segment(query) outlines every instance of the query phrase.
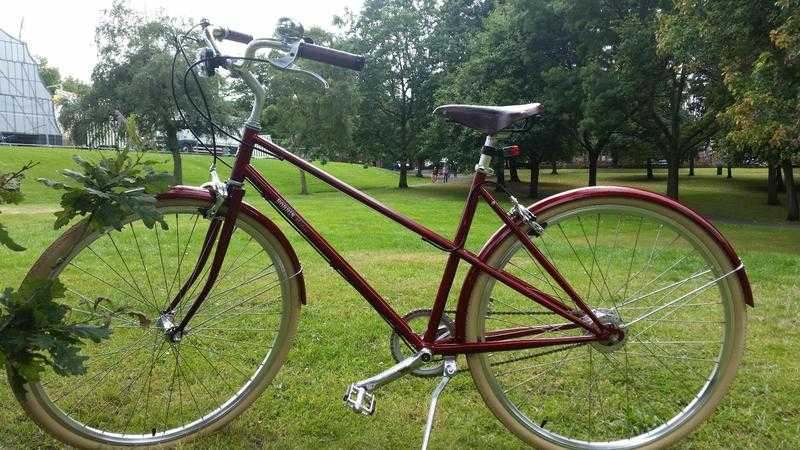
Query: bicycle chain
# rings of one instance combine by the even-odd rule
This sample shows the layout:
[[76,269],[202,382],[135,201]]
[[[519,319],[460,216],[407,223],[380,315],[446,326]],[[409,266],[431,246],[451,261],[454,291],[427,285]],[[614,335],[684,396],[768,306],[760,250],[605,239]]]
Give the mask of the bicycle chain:
[[[499,366],[537,357],[544,356],[555,353],[586,345],[585,343],[579,343],[540,352],[530,355],[513,358],[511,359],[490,364],[490,367]],[[529,312],[494,312],[489,314],[496,315],[556,315],[552,312],[542,311],[543,312],[535,311]],[[456,371],[455,374],[463,372],[468,372],[470,368],[461,368]],[[455,314],[456,310],[445,310],[444,314]]]

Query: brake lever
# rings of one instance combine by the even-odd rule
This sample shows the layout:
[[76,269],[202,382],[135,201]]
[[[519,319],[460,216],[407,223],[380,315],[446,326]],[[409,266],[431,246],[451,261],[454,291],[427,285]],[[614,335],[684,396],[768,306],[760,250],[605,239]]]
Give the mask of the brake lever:
[[323,89],[329,89],[329,84],[321,75],[309,70],[300,68],[296,63],[299,47],[301,40],[292,44],[289,52],[285,55],[279,58],[269,58],[268,60],[272,65],[281,70],[298,72],[312,77],[322,85]]
[[310,76],[320,83],[323,89],[328,90],[329,86],[328,82],[320,75],[314,72],[309,70],[303,69],[294,64],[285,70],[297,72]]

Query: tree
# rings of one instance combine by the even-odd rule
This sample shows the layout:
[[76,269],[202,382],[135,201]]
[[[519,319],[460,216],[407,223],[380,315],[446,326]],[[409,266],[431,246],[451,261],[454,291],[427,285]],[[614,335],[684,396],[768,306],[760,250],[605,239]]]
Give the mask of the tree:
[[87,141],[87,133],[93,121],[101,121],[104,119],[92,117],[93,109],[89,103],[88,96],[91,91],[91,86],[73,77],[68,76],[61,82],[61,96],[58,92],[54,97],[54,101],[61,107],[58,119],[62,127],[67,133],[72,143],[76,145],[85,145]]
[[91,86],[77,78],[70,76],[68,76],[62,80],[61,85],[61,89],[67,92],[72,93],[78,96],[85,96],[90,92]]
[[[177,61],[177,87],[179,104],[186,114],[186,122],[178,115],[171,95],[173,87],[171,83],[176,37],[180,35],[179,30],[187,27],[185,23],[166,16],[145,17],[132,10],[121,0],[116,0],[111,8],[106,11],[95,31],[100,60],[93,70],[91,91],[88,95],[87,103],[93,118],[108,117],[117,111],[124,116],[136,115],[145,135],[152,136],[160,132],[165,138],[167,147],[173,155],[173,173],[178,185],[182,182],[181,160],[177,140],[177,131],[186,127],[205,132],[211,131],[206,121],[189,104],[187,96],[191,96],[197,103],[202,105],[198,90],[190,74],[186,92],[182,89],[183,75],[187,65],[180,57]],[[220,94],[219,78],[200,80],[214,118],[226,126],[232,116],[229,106]],[[193,56],[195,48],[190,45],[186,52]]]
[[[328,160],[356,160],[363,156],[358,154],[353,142],[353,125],[357,104],[355,78],[352,71],[325,64],[299,60],[301,67],[319,74],[329,82],[329,88],[325,89],[317,82],[296,72],[280,71],[271,67],[264,66],[257,76],[267,89],[267,106],[262,114],[262,122],[269,130],[273,137],[290,140],[295,147],[302,150],[304,157]],[[316,27],[307,33],[317,44],[340,49],[344,44],[336,40],[333,35]]]
[[714,63],[714,54],[695,52],[696,46],[692,46],[691,36],[681,25],[680,18],[672,17],[673,7],[672,1],[652,0],[644,0],[637,2],[624,2],[624,14],[615,26],[616,32],[621,38],[616,56],[619,64],[621,77],[633,94],[635,113],[631,116],[636,126],[641,130],[638,134],[654,148],[660,150],[667,162],[668,167],[667,184],[667,196],[678,199],[678,177],[680,165],[718,130],[717,117],[719,97],[722,90],[720,68]]
[[[540,0],[531,2],[516,0],[498,4],[483,21],[484,29],[471,40],[468,60],[462,63],[457,70],[450,73],[447,80],[437,92],[437,103],[517,104],[538,101],[544,103],[545,115],[535,125],[530,132],[513,136],[512,140],[519,145],[527,155],[532,174],[529,195],[538,195],[538,168],[542,159],[554,155],[563,155],[564,143],[563,137],[568,135],[574,122],[571,116],[564,116],[552,110],[542,93],[545,88],[543,73],[556,66],[565,64],[564,49],[570,48],[564,30],[565,25],[550,1]],[[482,136],[468,129],[448,126],[436,121],[435,126],[445,130],[437,135],[448,137],[448,141],[441,144],[450,159],[460,161],[463,168],[476,162],[476,149],[480,148]]]
[[772,191],[776,182],[775,172],[778,165],[782,166],[787,186],[788,220],[800,220],[796,188],[789,180],[793,179],[792,157],[800,153],[800,65],[800,2],[794,0],[766,1],[728,1],[716,0],[704,2],[701,11],[695,2],[684,0],[677,2],[677,12],[686,27],[691,27],[697,43],[705,52],[719,54],[725,73],[724,82],[732,99],[720,116],[727,126],[726,138],[738,152],[753,151],[769,163],[768,202],[776,201]]
[[358,18],[351,19],[349,34],[355,50],[366,55],[369,62],[360,74],[358,86],[360,97],[357,131],[355,137],[359,147],[377,159],[385,159],[399,164],[400,176],[398,184],[400,188],[408,188],[407,179],[408,164],[415,161],[422,141],[419,136],[429,123],[433,102],[431,38],[434,25],[436,2],[432,0],[366,0]]
[[[436,17],[431,37],[431,88],[434,93],[434,106],[462,100],[450,88],[458,69],[476,55],[477,47],[473,41],[485,28],[487,18],[494,8],[495,0],[444,0],[435,12]],[[476,162],[476,151],[482,144],[481,138],[465,128],[448,126],[442,120],[430,120],[423,134],[419,152],[417,158],[421,161],[427,159],[438,161],[445,158],[452,163],[458,163],[459,167],[470,167]],[[469,100],[480,103],[489,101],[477,99]]]
[[547,84],[544,99],[548,112],[560,115],[576,125],[567,136],[585,152],[589,169],[588,186],[597,185],[598,158],[609,147],[615,134],[622,133],[626,127],[629,114],[627,110],[628,100],[613,68],[603,67],[595,59],[579,69],[556,68],[547,72],[545,78]]
[[54,94],[56,89],[61,82],[61,76],[58,68],[50,66],[46,57],[35,57],[38,63],[39,73],[43,83],[50,92],[51,95]]
[[566,44],[560,54],[561,60],[558,66],[546,72],[544,97],[547,110],[566,118],[569,125],[565,127],[572,144],[578,145],[586,154],[589,171],[588,185],[597,185],[597,166],[599,157],[609,148],[615,135],[627,131],[630,113],[630,93],[626,91],[626,85],[620,77],[616,54],[621,38],[614,27],[623,12],[619,2],[598,1],[594,2],[553,2],[556,6],[555,10],[563,22]]

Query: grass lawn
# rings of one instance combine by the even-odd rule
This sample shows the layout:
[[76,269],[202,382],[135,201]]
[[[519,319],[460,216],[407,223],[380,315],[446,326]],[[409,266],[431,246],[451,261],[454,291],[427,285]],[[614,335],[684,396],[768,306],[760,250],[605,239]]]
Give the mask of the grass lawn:
[[[369,418],[353,414],[342,407],[341,396],[346,385],[381,371],[393,363],[388,351],[388,328],[357,293],[291,229],[280,222],[303,263],[309,303],[301,309],[298,334],[287,361],[271,386],[247,412],[219,433],[193,443],[191,448],[408,448],[420,445],[429,396],[437,381],[406,377],[378,391],[378,414]],[[784,223],[785,207],[765,206],[765,169],[734,169],[734,179],[715,176],[713,169],[698,169],[695,177],[681,176],[681,201],[713,219],[744,259],[754,292],[756,308],[749,310],[747,349],[737,379],[715,415],[695,433],[679,444],[679,448],[717,449],[738,448],[796,448],[800,443],[800,357],[800,227]],[[319,183],[311,182],[312,195],[300,196],[297,170],[277,161],[258,160],[256,164],[264,174],[401,313],[430,306],[446,256],[408,232]],[[29,250],[17,254],[1,250],[0,278],[3,286],[16,286],[44,248],[61,233],[52,229],[52,213],[58,209],[58,194],[32,181],[38,176],[56,177],[59,169],[72,166],[69,157],[76,152],[89,158],[96,152],[0,147],[0,172],[12,170],[28,160],[41,161],[22,186],[27,198],[22,204],[3,207],[0,219],[14,238]],[[451,237],[457,225],[466,191],[466,176],[446,185],[433,185],[410,176],[413,187],[403,191],[396,189],[397,175],[389,171],[330,162],[325,169],[437,232]],[[483,404],[468,373],[457,376],[441,397],[431,448],[521,448],[522,444],[504,428]],[[0,447],[37,448],[59,446],[22,414],[6,384],[0,384]],[[666,173],[656,171],[657,180],[646,181],[643,170],[600,170],[599,183],[631,185],[663,193]],[[548,194],[582,185],[587,177],[584,170],[561,170],[558,176],[542,170],[540,191]],[[500,224],[485,206],[481,207],[468,240],[468,247],[476,251]],[[209,157],[187,156],[184,161],[186,184],[206,182]],[[249,191],[248,199],[271,217],[276,215]],[[168,162],[167,155],[155,156]]]

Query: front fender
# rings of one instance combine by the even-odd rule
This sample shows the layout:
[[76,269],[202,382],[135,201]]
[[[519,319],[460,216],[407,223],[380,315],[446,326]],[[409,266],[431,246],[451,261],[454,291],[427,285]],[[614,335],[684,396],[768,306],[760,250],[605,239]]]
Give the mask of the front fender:
[[[291,244],[277,225],[250,204],[243,202],[240,208],[240,212],[247,215],[256,221],[278,240],[283,249],[288,256],[293,267],[290,268],[290,273],[296,273],[297,284],[299,288],[299,292],[301,304],[306,305],[306,291],[304,279],[299,260]],[[213,198],[212,194],[206,189],[191,186],[179,185],[169,190],[168,192],[158,195],[159,200],[189,199],[212,202]]]
[[[742,263],[732,246],[718,230],[706,219],[700,214],[675,200],[663,195],[644,190],[627,187],[604,186],[580,188],[563,192],[543,199],[528,207],[529,210],[538,215],[544,210],[558,206],[571,201],[597,197],[621,197],[634,198],[655,203],[678,212],[702,228],[724,251],[733,267],[739,267]],[[469,271],[463,283],[457,306],[456,317],[456,337],[463,340],[465,333],[465,323],[468,305],[472,290],[481,271],[474,266]],[[503,226],[497,230],[484,245],[479,254],[479,258],[485,262],[497,247],[512,231],[508,226]],[[753,294],[744,268],[736,272],[747,305],[754,307]]]

